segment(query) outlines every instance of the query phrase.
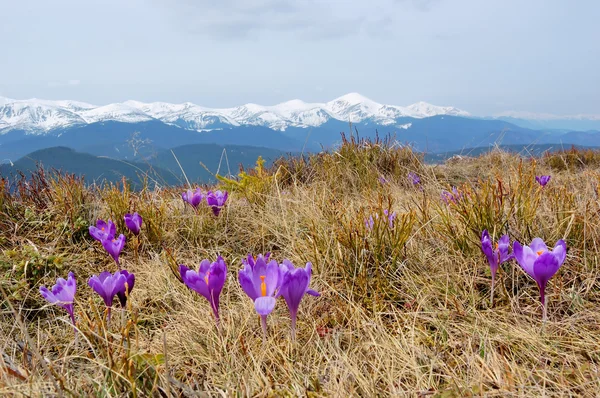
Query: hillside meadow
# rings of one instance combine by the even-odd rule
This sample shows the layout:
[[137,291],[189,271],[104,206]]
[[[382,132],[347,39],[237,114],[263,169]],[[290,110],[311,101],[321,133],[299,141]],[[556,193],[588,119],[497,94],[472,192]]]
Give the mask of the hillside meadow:
[[[35,172],[30,179],[0,180],[0,396],[194,397],[214,396],[233,397],[341,397],[598,396],[600,392],[600,270],[598,263],[600,252],[600,151],[569,150],[530,159],[497,150],[476,158],[454,158],[441,165],[425,165],[422,155],[386,140],[345,139],[337,151],[300,157],[280,158],[267,168],[260,163],[231,180],[222,178],[216,187],[199,188],[228,190],[229,197],[218,216],[202,203],[196,210],[181,199],[188,186],[132,190],[128,182],[89,187],[78,177]],[[318,297],[307,295],[300,302],[295,340],[291,336],[290,313],[281,296],[268,318],[266,339],[252,300],[243,291],[237,278],[244,258],[268,252],[279,263],[288,258],[297,268],[312,262],[310,288],[320,293]],[[504,234],[526,246],[539,236],[551,249],[560,238],[567,244],[567,259],[546,287],[547,320],[543,321],[537,284],[514,259],[500,264],[491,303],[491,268],[480,246],[483,229],[496,241]],[[103,301],[88,284],[89,278],[104,271],[117,272],[117,264],[87,231],[99,219],[112,220],[128,240],[119,260],[122,268],[136,275],[124,309],[115,301],[109,323]],[[197,270],[203,258],[214,262],[221,255],[228,268],[221,296],[218,328],[208,301],[182,283],[178,264]],[[50,287],[73,271],[78,285],[74,303],[75,330],[65,309],[48,303],[40,294],[40,286]],[[139,239],[126,229],[123,215],[135,211],[144,218]],[[535,182],[538,175],[552,176],[546,187]],[[450,199],[442,200],[442,191],[456,194]]]

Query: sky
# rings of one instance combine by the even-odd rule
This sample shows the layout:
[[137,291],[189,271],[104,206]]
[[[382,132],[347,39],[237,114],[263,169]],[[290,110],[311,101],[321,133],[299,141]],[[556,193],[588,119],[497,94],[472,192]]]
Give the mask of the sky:
[[407,105],[420,101],[461,108],[477,115],[491,115],[510,110],[560,114],[600,114],[600,1],[596,0],[235,0],[29,0],[0,0],[0,96],[15,98],[72,99],[99,105],[133,99],[141,101],[190,102],[212,107],[230,107],[250,102],[269,105],[297,98],[309,102],[325,102],[350,92],[357,92],[382,104]]

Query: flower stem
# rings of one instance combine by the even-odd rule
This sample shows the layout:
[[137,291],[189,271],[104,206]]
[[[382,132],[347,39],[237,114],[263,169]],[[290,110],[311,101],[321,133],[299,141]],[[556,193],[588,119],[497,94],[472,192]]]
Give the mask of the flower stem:
[[211,305],[214,317],[215,317],[216,326],[219,333],[221,332],[220,323],[220,319],[218,311],[218,308],[215,307],[214,302],[212,302]]
[[71,311],[69,311],[70,318],[72,322],[74,331],[75,343],[75,345],[77,345],[78,339],[78,335],[74,313]]
[[539,286],[540,290],[540,301],[542,305],[542,313],[543,311],[542,317],[542,321],[545,322],[547,321],[547,299],[545,295],[545,286]]
[[295,312],[291,312],[291,335],[292,341],[296,342],[296,323],[297,315]]
[[266,344],[267,338],[267,316],[265,315],[261,315],[261,324],[263,335],[263,344]]
[[542,319],[544,323],[545,322],[547,321],[547,299],[545,296],[542,303],[543,315]]
[[137,234],[135,237],[136,243],[134,247],[135,247],[134,252],[135,256],[135,260],[138,265],[139,263],[139,237]]
[[491,289],[491,293],[490,302],[491,300],[490,308],[493,308],[494,304],[494,296],[495,282],[495,278],[493,274],[492,276]]

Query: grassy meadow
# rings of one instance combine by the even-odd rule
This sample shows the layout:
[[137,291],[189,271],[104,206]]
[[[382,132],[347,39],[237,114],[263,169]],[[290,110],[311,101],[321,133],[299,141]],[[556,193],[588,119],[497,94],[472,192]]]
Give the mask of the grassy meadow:
[[[204,205],[195,210],[182,201],[181,194],[188,186],[131,190],[127,183],[87,187],[80,178],[36,172],[30,180],[0,180],[0,396],[197,397],[341,397],[600,396],[600,199],[600,152],[569,150],[532,159],[497,151],[474,158],[454,158],[441,165],[425,165],[422,155],[388,141],[348,139],[334,152],[279,159],[267,169],[259,164],[233,181],[222,178],[217,188],[229,191],[229,201],[217,217]],[[237,281],[243,257],[267,252],[280,263],[287,258],[297,266],[313,263],[311,287],[321,293],[321,297],[304,296],[299,308],[296,342],[290,338],[290,314],[282,298],[268,318],[268,339],[263,342],[259,316]],[[552,248],[557,240],[565,239],[568,250],[566,262],[548,284],[548,321],[542,322],[537,285],[514,260],[501,265],[497,276],[493,307],[490,301],[491,268],[481,250],[480,235],[485,228],[496,241],[503,233],[526,245],[539,236]],[[104,303],[86,283],[91,275],[117,270],[115,263],[87,231],[97,218],[112,219],[128,240],[120,260],[123,268],[135,274],[137,280],[124,310],[115,304],[110,323],[106,323]],[[203,258],[214,261],[218,254],[225,259],[229,272],[220,298],[220,329],[216,328],[209,302],[183,285],[177,269],[178,263],[196,269]],[[50,287],[71,270],[78,280],[75,301],[76,334],[64,309],[47,303],[38,292],[41,285]],[[144,218],[138,251],[135,237],[125,231],[123,214],[137,210]],[[454,187],[462,194],[460,200],[446,204],[439,196]],[[541,174],[551,175],[551,181],[543,188],[534,179]],[[388,223],[384,210],[398,213],[393,226]],[[416,173],[422,182],[414,184],[406,175]]]

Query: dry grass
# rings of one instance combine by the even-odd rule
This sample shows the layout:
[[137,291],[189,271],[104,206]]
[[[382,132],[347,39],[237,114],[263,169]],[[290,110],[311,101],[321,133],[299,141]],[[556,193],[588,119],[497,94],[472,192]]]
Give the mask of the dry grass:
[[[337,153],[278,161],[273,168],[248,171],[240,184],[223,181],[232,191],[228,206],[217,219],[205,208],[196,215],[182,204],[178,189],[131,191],[126,187],[85,188],[79,180],[66,176],[54,179],[39,173],[32,182],[0,185],[0,299],[0,395],[8,396],[386,396],[453,397],[476,396],[597,396],[600,392],[598,336],[600,332],[598,247],[600,228],[597,190],[600,174],[591,161],[577,163],[571,150],[567,164],[579,164],[556,171],[557,157],[529,160],[500,152],[439,166],[426,166],[409,149],[392,147],[389,142],[346,141]],[[300,305],[297,342],[290,341],[288,311],[282,300],[269,318],[269,339],[263,345],[258,316],[236,281],[243,256],[271,250],[275,259],[289,258],[295,264],[313,263],[313,287],[323,294],[318,298],[307,296]],[[478,247],[479,232],[486,227],[496,238],[503,233],[527,242],[536,235],[552,243],[565,237],[569,250],[566,263],[549,285],[549,321],[542,325],[535,284],[513,263],[501,266],[494,308],[489,305],[490,271]],[[145,219],[139,261],[134,260],[132,241],[126,246],[123,266],[138,277],[126,310],[115,309],[111,325],[104,324],[100,300],[86,284],[88,276],[115,266],[97,243],[87,236],[87,227],[98,217],[118,219],[129,209],[140,211]],[[221,300],[222,329],[216,330],[208,303],[183,285],[173,270],[177,262],[196,266],[202,258],[213,258],[221,253],[230,269]],[[79,287],[76,299],[77,339],[62,309],[46,305],[38,293],[40,284],[51,285],[71,269],[77,274]],[[383,225],[369,232],[363,220],[386,209],[397,211],[406,220],[402,230],[390,231]],[[440,199],[440,191],[457,185],[466,199],[447,207]],[[405,175],[411,170],[421,175],[423,191],[411,186]],[[542,190],[532,177],[543,172],[553,175],[550,184]],[[377,181],[381,174],[390,181],[385,185]],[[584,159],[596,159],[587,151]]]

